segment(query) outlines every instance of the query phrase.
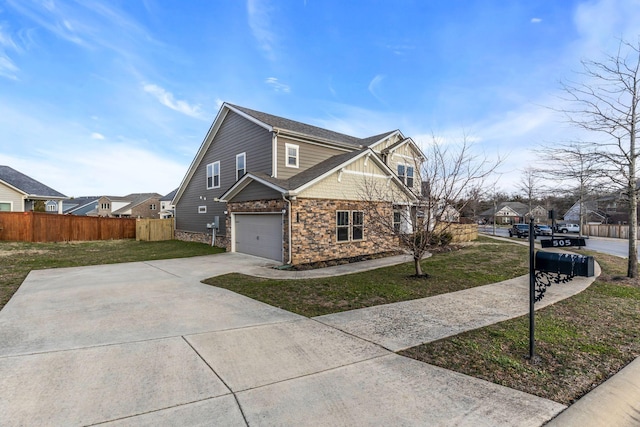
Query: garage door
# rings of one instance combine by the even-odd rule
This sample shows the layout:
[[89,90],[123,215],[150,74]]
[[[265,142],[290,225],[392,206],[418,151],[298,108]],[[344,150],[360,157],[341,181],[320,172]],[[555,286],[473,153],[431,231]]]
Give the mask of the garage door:
[[282,218],[282,214],[235,214],[235,251],[275,260],[282,262],[283,239],[282,230],[283,232]]

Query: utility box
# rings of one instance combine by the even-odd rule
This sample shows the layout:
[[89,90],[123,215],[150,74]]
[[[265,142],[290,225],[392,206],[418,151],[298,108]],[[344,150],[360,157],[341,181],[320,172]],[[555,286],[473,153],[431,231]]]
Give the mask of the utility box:
[[594,277],[594,260],[592,256],[587,256],[574,254],[558,253],[538,251],[535,257],[535,269],[539,271],[562,274],[573,276]]

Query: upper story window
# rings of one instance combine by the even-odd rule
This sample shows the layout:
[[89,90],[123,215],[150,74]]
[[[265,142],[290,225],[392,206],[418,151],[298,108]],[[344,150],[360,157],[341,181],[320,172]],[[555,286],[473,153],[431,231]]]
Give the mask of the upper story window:
[[99,208],[104,209],[110,209],[110,203],[101,203],[101,207]]
[[299,146],[297,145],[287,143],[285,144],[286,158],[286,164],[285,162],[286,167],[299,168]]
[[403,164],[398,164],[397,168],[398,174],[399,179],[408,187],[412,188],[414,184],[414,167]]
[[155,210],[156,208],[156,204],[150,204],[149,208],[151,209],[149,210]]
[[206,174],[207,185],[207,189],[218,188],[220,187],[220,161],[218,161],[207,165]]
[[246,153],[243,153],[236,155],[236,180],[239,180],[246,172]]
[[57,205],[52,203],[48,204],[47,205],[47,211],[53,212],[57,211]]

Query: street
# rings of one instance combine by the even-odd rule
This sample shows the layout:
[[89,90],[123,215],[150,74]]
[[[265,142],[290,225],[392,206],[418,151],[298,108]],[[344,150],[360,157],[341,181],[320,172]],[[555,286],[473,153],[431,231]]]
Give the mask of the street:
[[[586,245],[586,249],[626,258],[628,255],[628,240],[624,239],[593,237],[585,237]],[[483,234],[492,235],[494,234],[494,230],[492,226],[479,226],[479,232]],[[504,228],[496,227],[495,232],[495,236],[509,237],[508,229]],[[557,237],[578,237],[578,234],[565,234],[559,233],[554,236]],[[543,239],[547,239],[550,237],[541,237]],[[540,236],[535,240],[541,240]],[[639,258],[640,256],[640,246],[639,248]]]

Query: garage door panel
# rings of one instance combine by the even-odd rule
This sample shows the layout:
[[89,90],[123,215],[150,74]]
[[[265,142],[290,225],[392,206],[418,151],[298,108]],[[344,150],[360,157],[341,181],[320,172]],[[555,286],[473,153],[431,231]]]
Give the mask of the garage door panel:
[[282,246],[283,240],[282,231],[282,215],[264,214],[260,215],[254,214],[235,214],[235,251],[276,260],[282,262]]

